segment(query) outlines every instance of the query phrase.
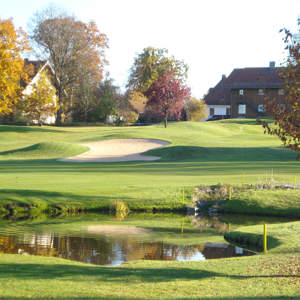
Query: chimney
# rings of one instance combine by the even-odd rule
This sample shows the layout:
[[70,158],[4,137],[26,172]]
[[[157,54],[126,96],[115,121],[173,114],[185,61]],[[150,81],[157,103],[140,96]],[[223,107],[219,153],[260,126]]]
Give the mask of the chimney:
[[271,61],[269,67],[271,69],[275,69],[275,61]]
[[227,77],[226,76],[224,73],[222,76],[222,80],[223,80]]
[[29,62],[29,58],[25,58],[24,61],[25,65],[26,64]]

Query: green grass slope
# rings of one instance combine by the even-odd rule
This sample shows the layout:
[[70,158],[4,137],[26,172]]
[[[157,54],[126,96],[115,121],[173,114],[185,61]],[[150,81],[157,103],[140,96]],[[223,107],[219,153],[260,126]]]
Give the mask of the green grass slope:
[[224,203],[219,207],[220,211],[227,213],[240,213],[244,214],[265,215],[279,216],[283,217],[296,218],[300,218],[300,194],[299,190],[283,190],[279,189],[271,190],[262,189],[260,190],[251,190],[241,191],[234,193],[231,200]]
[[[300,227],[300,222],[299,221],[295,222],[276,224],[271,224],[267,225],[267,247],[269,253],[300,253],[300,241],[299,237]],[[241,227],[236,230],[225,234],[225,238],[230,241],[234,241],[240,244],[253,245],[260,247],[260,249],[263,249],[263,225],[256,225],[254,226]]]
[[31,146],[15,150],[12,150],[0,153],[0,157],[6,159],[34,159],[55,158],[62,158],[66,157],[75,156],[90,150],[90,148],[85,146],[64,142],[58,142],[52,141],[50,142],[46,142],[35,144]]
[[[182,189],[185,189],[185,204],[191,201],[193,188],[198,185],[211,185],[219,183],[238,184],[242,182],[242,173],[245,173],[245,183],[256,183],[260,180],[265,181],[272,171],[275,175],[275,180],[279,183],[291,183],[299,173],[299,163],[296,159],[296,154],[291,151],[275,150],[282,145],[276,137],[263,134],[263,128],[254,120],[228,120],[201,123],[181,122],[170,123],[166,129],[162,124],[144,127],[69,127],[38,127],[0,126],[0,204],[15,202],[31,204],[68,205],[98,209],[107,208],[111,202],[118,200],[125,201],[131,209],[176,209],[182,206]],[[76,147],[81,143],[120,138],[141,138],[165,140],[171,143],[169,146],[149,151],[144,154],[162,157],[159,161],[148,161],[109,163],[73,163],[59,162],[53,159],[83,153],[85,149]]]
[[54,258],[37,257],[29,256],[0,254],[0,290],[2,299],[153,299],[208,299],[213,300],[222,299],[245,300],[274,299],[300,299],[299,292],[300,288],[299,271],[300,258],[299,254],[290,254],[270,256],[258,256],[233,259],[212,260],[197,262],[175,262],[147,261],[131,262],[118,267],[103,267]]

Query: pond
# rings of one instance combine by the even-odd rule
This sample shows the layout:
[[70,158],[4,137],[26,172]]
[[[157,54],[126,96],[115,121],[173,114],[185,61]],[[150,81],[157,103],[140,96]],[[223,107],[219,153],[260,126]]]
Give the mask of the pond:
[[0,220],[0,253],[27,255],[36,255],[62,258],[91,264],[116,266],[128,261],[139,260],[171,260],[175,261],[200,260],[242,256],[247,255],[254,255],[255,253],[227,243],[223,237],[224,232],[228,230],[230,225],[231,230],[240,226],[268,223],[276,223],[290,221],[277,218],[248,216],[210,216],[206,215],[198,216],[190,216],[175,214],[166,214],[134,213],[126,214],[118,213],[117,215],[107,214],[83,214],[50,218],[43,216],[28,216],[14,220],[9,218]]

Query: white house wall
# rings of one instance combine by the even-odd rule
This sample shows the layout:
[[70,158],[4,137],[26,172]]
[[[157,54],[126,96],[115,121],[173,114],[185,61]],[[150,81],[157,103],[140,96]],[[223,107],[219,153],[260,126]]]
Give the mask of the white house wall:
[[[22,94],[23,96],[27,95],[27,96],[31,94],[32,93],[33,85],[37,83],[41,76],[41,72],[44,68],[46,65],[35,75],[35,76],[31,81],[26,87],[23,91]],[[49,124],[54,124],[55,122],[55,116],[45,116],[45,115],[40,118],[42,119],[44,123]],[[48,77],[46,79],[48,84],[49,84],[51,89],[54,89],[51,82]],[[56,95],[54,95],[53,98],[54,102],[56,102]],[[33,120],[33,122],[37,123],[37,120]]]
[[206,120],[210,118],[212,115],[210,115],[210,109],[213,108],[214,108],[214,113],[213,115],[226,115],[226,110],[232,106],[229,105],[207,105],[207,112],[208,118],[207,116]]

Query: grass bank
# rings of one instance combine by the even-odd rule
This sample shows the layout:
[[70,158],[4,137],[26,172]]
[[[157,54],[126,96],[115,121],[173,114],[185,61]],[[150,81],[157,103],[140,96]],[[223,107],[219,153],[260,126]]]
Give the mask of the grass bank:
[[[191,200],[193,188],[198,185],[213,185],[218,183],[235,184],[241,183],[243,172],[245,176],[245,183],[250,184],[267,179],[265,175],[274,172],[276,183],[292,183],[294,176],[298,175],[299,167],[295,152],[273,149],[280,147],[280,141],[272,136],[264,135],[262,127],[253,120],[226,120],[216,122],[192,123],[188,122],[170,123],[168,128],[156,125],[144,127],[58,127],[36,127],[0,126],[0,202],[3,206],[15,203],[35,209],[54,208],[71,210],[99,210],[106,209],[115,201],[123,201],[133,210],[178,210],[182,205],[182,188],[186,192],[186,204]],[[58,162],[56,159],[86,151],[77,144],[116,138],[150,138],[168,141],[172,145],[149,151],[145,154],[163,157],[159,160],[152,162],[94,163],[74,163]]]
[[256,215],[265,215],[286,217],[293,218],[300,218],[300,194],[299,190],[285,189],[278,189],[274,190],[268,189],[263,189],[259,190],[253,189],[249,189],[244,191],[239,191],[232,194],[232,199],[225,202],[220,205],[219,210],[220,212],[229,213],[249,214]]
[[[300,241],[299,237],[300,227],[300,221],[294,222],[278,224],[271,224],[267,225],[267,242],[268,252],[281,254],[284,253],[300,253]],[[232,241],[237,243],[241,245],[254,245],[263,248],[263,225],[255,225],[257,226],[241,227],[234,231],[225,233],[225,237],[228,241]]]
[[[262,127],[253,120],[226,120],[217,122],[197,123],[171,123],[167,129],[157,126],[127,128],[107,127],[69,128],[0,126],[0,203],[4,206],[16,203],[31,207],[73,207],[93,210],[108,206],[116,200],[122,200],[132,209],[175,209],[181,206],[182,188],[191,198],[193,188],[198,185],[237,184],[242,183],[242,173],[245,173],[245,184],[254,184],[261,180],[265,181],[268,174],[274,173],[276,183],[292,183],[294,176],[299,177],[299,162],[295,160],[296,154],[290,151],[273,149],[280,147],[280,142],[275,137],[264,135]],[[271,248],[268,254],[247,258],[197,262],[177,262],[139,261],[112,268],[86,265],[54,258],[32,257],[0,254],[0,296],[4,299],[75,299],[259,299],[300,299],[299,259],[298,223],[268,226]],[[163,157],[158,162],[97,163],[85,163],[81,164],[57,162],[56,158],[62,158],[65,150],[42,151],[39,145],[48,142],[70,143],[76,145],[81,143],[115,138],[151,138],[169,141],[171,146],[150,151],[146,154]],[[290,206],[297,212],[299,208],[297,194],[291,191],[281,200],[284,194],[272,194],[268,191],[255,191],[235,197],[223,206],[227,212],[238,206],[240,212],[263,211],[268,214],[289,215]],[[262,226],[235,229],[244,234],[260,234]],[[44,153],[53,153],[46,158]]]
[[27,257],[16,255],[6,255],[0,254],[0,290],[2,299],[179,299],[300,299],[299,292],[300,284],[299,271],[300,257],[298,253],[294,254],[259,256],[249,258],[231,259],[197,262],[176,262],[142,261],[125,264],[119,267],[101,267],[93,265],[88,265],[55,258],[33,257]]
[[[280,224],[268,224],[268,235],[277,242],[270,245],[268,254],[240,258],[202,261],[198,262],[135,261],[116,267],[89,265],[62,259],[19,255],[0,254],[0,294],[2,299],[177,299],[299,299],[300,279],[300,242],[298,238],[298,233],[300,229],[300,222]],[[11,230],[11,225],[22,228],[27,227],[37,234],[36,229],[52,232],[57,227],[67,232],[72,228],[75,232],[79,227],[95,224],[117,224],[125,226],[140,226],[144,228],[152,228],[155,236],[168,232],[166,241],[171,242],[186,238],[192,243],[197,241],[196,229],[192,227],[187,217],[184,223],[184,235],[180,234],[180,217],[173,215],[164,215],[142,214],[137,218],[129,215],[121,222],[116,220],[110,215],[106,215],[99,219],[96,214],[89,220],[83,215],[55,219],[22,221],[13,224],[3,221],[1,225],[1,231]],[[262,225],[241,227],[238,222],[232,224],[236,231],[240,232],[261,234]]]

